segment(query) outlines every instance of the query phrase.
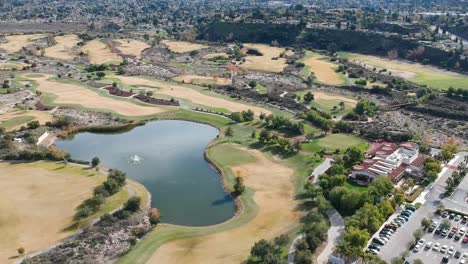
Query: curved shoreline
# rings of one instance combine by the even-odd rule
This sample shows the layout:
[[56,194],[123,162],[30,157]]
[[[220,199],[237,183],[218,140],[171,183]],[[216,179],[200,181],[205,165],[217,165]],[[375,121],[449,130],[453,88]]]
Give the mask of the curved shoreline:
[[[153,118],[153,119],[115,126],[101,126],[79,127],[71,129],[71,131],[63,131],[63,133],[54,138],[50,145],[52,145],[59,139],[66,139],[72,137],[77,134],[86,132],[95,133],[122,133],[129,132],[137,127],[146,125],[148,122],[167,121],[183,121],[196,123],[210,126],[217,129],[218,133],[216,137],[209,142],[204,149],[203,154],[204,159],[217,173],[221,179],[221,185],[225,193],[231,197],[235,205],[235,213],[228,219],[219,223],[200,226],[180,225],[168,223],[161,223],[164,225],[176,226],[194,228],[199,228],[212,227],[228,223],[243,213],[244,209],[244,205],[239,196],[233,196],[232,191],[228,183],[228,181],[221,168],[210,157],[209,159],[208,149],[214,145],[213,143],[218,139],[221,134],[222,130],[221,128],[207,122],[199,121],[188,118]],[[152,208],[151,199],[151,194],[143,184],[135,180],[131,180],[142,186],[148,195],[148,208]]]

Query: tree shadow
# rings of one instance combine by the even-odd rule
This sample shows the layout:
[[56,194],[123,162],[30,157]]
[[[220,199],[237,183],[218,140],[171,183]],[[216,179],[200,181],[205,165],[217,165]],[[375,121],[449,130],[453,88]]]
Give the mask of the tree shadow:
[[223,198],[216,200],[211,203],[211,205],[216,206],[232,202],[233,201],[233,197],[237,197],[238,196],[236,192],[231,192],[231,194],[226,194]]

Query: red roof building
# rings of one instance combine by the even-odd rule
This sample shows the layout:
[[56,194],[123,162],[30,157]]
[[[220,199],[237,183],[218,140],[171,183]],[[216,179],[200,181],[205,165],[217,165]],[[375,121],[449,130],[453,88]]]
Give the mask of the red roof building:
[[369,184],[372,180],[381,175],[389,177],[393,182],[397,182],[405,172],[410,174],[421,172],[424,160],[424,156],[419,153],[418,145],[412,142],[407,142],[398,144],[387,142],[376,142],[371,144],[371,149],[365,153],[366,159],[361,164],[354,167],[350,177],[354,179],[357,182],[363,184]]

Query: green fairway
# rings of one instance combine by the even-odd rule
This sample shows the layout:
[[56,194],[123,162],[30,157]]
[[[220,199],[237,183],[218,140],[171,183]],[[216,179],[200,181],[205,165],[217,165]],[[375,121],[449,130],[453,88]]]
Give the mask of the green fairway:
[[400,72],[403,78],[418,84],[443,89],[447,89],[450,87],[468,89],[468,76],[448,71],[431,66],[402,60],[391,60],[386,58],[359,54],[346,52],[339,52],[339,55],[352,61],[360,62],[373,67],[386,69],[389,71]]
[[368,145],[365,141],[357,137],[352,135],[342,134],[330,134],[321,138],[315,139],[310,142],[304,143],[302,145],[303,149],[314,152],[318,152],[323,149],[328,152],[333,152],[338,149],[341,153],[349,147],[357,147],[362,150],[367,150]]
[[266,94],[267,93],[267,89],[264,85],[257,83],[256,87],[255,88],[258,92],[258,93],[262,94]]
[[0,122],[0,127],[7,129],[32,121],[35,117],[33,116],[17,116],[19,117],[14,117],[10,119],[3,122]]

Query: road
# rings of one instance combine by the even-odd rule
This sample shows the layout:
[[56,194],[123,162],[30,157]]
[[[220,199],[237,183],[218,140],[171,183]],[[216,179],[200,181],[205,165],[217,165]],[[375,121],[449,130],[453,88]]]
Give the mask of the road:
[[[328,231],[328,236],[325,248],[322,251],[317,258],[318,264],[327,263],[329,257],[333,252],[336,243],[340,241],[344,233],[344,221],[341,215],[333,208],[326,213],[328,217],[331,225]],[[318,176],[324,173],[331,167],[333,159],[327,157],[320,165],[315,168],[311,174],[311,176],[314,176],[313,180],[314,184],[318,185]],[[305,236],[301,234],[295,238],[290,248],[288,256],[288,264],[293,264],[295,255],[297,242]]]
[[331,225],[329,231],[328,229],[328,234],[327,243],[325,247],[322,251],[317,258],[317,263],[319,264],[328,263],[328,259],[333,253],[335,246],[342,238],[344,234],[345,228],[344,221],[342,217],[335,209],[330,209],[327,213]]

